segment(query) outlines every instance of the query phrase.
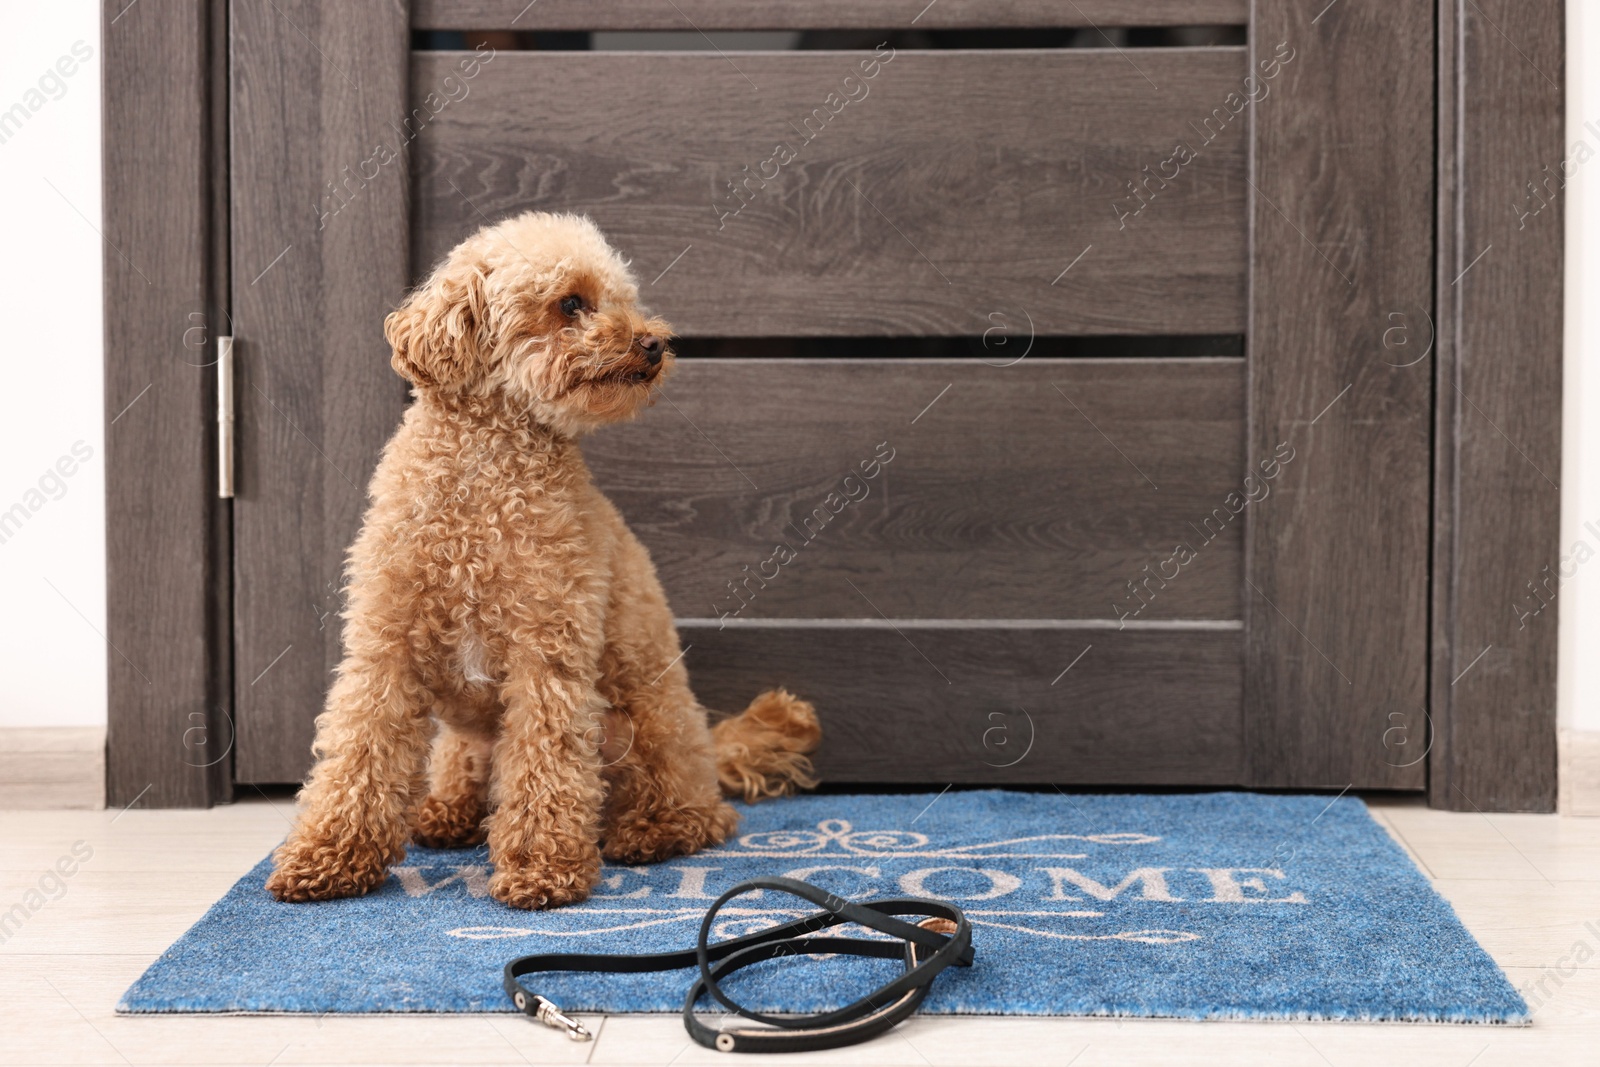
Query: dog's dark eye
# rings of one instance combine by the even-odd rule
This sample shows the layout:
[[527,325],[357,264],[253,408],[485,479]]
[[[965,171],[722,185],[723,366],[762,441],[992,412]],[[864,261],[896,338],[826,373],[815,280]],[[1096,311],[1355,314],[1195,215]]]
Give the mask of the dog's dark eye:
[[565,297],[559,302],[559,306],[562,313],[570,317],[575,315],[583,308],[584,304],[583,299],[577,295],[570,295]]

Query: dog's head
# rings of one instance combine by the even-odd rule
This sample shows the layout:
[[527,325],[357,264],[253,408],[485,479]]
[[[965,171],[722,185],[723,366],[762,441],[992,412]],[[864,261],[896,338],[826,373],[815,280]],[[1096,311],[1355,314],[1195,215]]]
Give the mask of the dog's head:
[[576,435],[603,424],[631,418],[647,405],[672,364],[669,324],[639,309],[637,286],[626,265],[587,217],[531,212],[482,229],[460,244],[384,323],[395,369],[424,392],[502,397],[510,407],[559,432]]

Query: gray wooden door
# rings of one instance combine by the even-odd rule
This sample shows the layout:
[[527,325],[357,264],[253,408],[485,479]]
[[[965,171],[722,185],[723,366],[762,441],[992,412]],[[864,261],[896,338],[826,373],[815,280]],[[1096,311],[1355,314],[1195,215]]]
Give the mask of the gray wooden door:
[[[633,262],[648,301],[679,327],[683,359],[662,405],[585,445],[598,479],[652,551],[678,617],[696,690],[711,708],[737,709],[761,687],[783,683],[817,702],[827,736],[818,767],[831,781],[1422,788],[1425,783],[1432,361],[1395,352],[1393,327],[1433,305],[1433,83],[1434,5],[1417,0],[1357,8],[1240,0],[902,5],[885,3],[602,2],[234,0],[232,12],[232,266],[241,460],[234,514],[236,779],[257,784],[298,780],[337,651],[340,572],[372,467],[406,400],[388,362],[380,324],[412,278],[478,225],[527,209],[587,212]],[[692,26],[708,35],[691,52],[607,35]]]

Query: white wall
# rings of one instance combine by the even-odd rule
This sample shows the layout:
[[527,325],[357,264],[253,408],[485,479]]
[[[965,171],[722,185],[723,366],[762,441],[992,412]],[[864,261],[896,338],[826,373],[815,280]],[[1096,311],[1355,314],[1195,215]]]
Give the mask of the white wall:
[[0,417],[0,648],[0,725],[103,725],[106,715],[105,589],[102,368],[99,10],[94,0],[51,0],[47,3],[6,5],[6,27],[0,38],[0,288],[6,312],[0,330],[4,409]]
[[1565,337],[1562,484],[1562,553],[1567,557],[1558,599],[1560,650],[1558,705],[1561,724],[1570,729],[1600,732],[1600,561],[1578,563],[1580,542],[1600,554],[1600,538],[1585,527],[1591,523],[1600,531],[1600,367],[1595,360],[1600,351],[1600,158],[1588,160],[1590,154],[1600,155],[1600,138],[1584,125],[1600,127],[1600,4],[1570,1],[1567,5],[1567,167],[1565,241]]

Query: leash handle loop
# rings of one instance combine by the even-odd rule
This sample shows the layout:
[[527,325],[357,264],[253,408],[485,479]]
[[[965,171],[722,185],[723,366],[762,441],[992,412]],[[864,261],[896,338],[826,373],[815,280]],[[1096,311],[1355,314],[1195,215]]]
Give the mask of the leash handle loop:
[[[701,984],[722,1007],[741,1016],[779,1028],[800,1030],[835,1026],[866,1015],[895,1000],[914,987],[927,985],[935,974],[956,961],[954,957],[970,944],[970,930],[958,908],[937,901],[909,898],[900,901],[857,904],[805,882],[785,877],[760,877],[733,886],[712,904],[702,922],[696,946]],[[847,922],[898,938],[909,946],[919,945],[932,950],[921,963],[908,960],[908,971],[867,996],[834,1011],[805,1016],[763,1014],[742,1007],[721,990],[719,978],[748,965],[785,954],[812,954],[813,948],[805,944],[813,939],[787,934],[771,937],[773,930],[761,932],[752,946],[771,945],[782,947],[765,955],[754,955],[742,945],[723,955],[730,957],[716,971],[711,968],[710,932],[721,909],[733,899],[757,890],[773,890],[799,897],[826,909],[801,921],[808,933]],[[894,910],[947,918],[960,915],[957,934],[951,937],[901,920],[873,904],[894,903]],[[862,943],[854,939],[831,939],[835,951],[851,952],[845,945]],[[722,943],[719,948],[740,945],[741,940]],[[875,947],[886,943],[874,940],[863,943]],[[854,954],[877,955],[868,949]]]

